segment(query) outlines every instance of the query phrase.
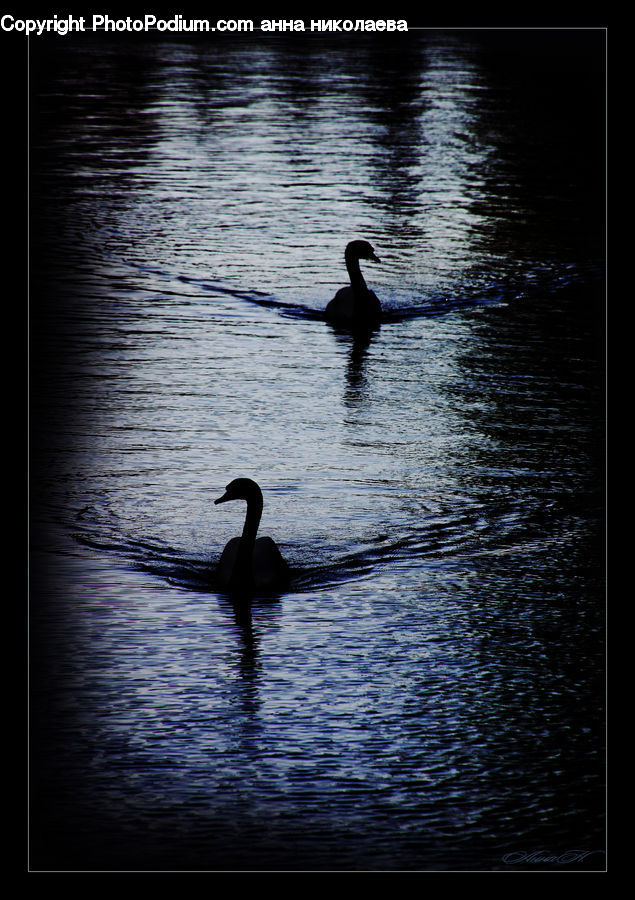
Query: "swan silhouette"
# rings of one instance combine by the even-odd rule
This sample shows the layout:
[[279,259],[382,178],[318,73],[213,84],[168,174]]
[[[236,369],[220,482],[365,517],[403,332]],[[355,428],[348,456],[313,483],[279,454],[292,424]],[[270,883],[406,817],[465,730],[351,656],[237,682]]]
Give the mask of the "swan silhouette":
[[371,244],[363,240],[354,240],[347,245],[345,252],[345,261],[350,280],[350,286],[339,289],[334,298],[328,303],[325,313],[327,320],[337,325],[349,327],[372,327],[379,322],[382,310],[380,302],[374,292],[368,289],[360,269],[359,260],[368,260],[380,263]]
[[219,504],[234,500],[246,500],[247,508],[242,536],[232,538],[225,547],[217,568],[217,580],[220,587],[231,592],[244,592],[252,590],[273,591],[287,586],[290,576],[289,569],[276,544],[271,537],[256,537],[263,509],[263,497],[259,485],[250,478],[237,478],[227,485],[224,495],[213,502]]

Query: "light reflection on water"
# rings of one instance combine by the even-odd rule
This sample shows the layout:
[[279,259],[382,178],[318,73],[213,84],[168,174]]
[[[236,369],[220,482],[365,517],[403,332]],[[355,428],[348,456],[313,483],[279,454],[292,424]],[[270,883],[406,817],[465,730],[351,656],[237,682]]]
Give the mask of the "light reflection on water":
[[[503,38],[425,34],[398,45],[390,41],[206,44],[79,44],[34,65],[34,175],[40,201],[33,304],[33,453],[34,863],[55,868],[501,868],[505,850],[590,848],[593,867],[602,867],[602,581],[599,459],[601,374],[595,277],[603,269],[597,223],[579,226],[580,206],[592,214],[593,145],[572,159],[583,103],[578,82],[545,52],[535,76],[531,40],[510,54]],[[215,592],[209,573],[225,542],[242,528],[242,509],[211,504],[236,475],[256,477],[266,494],[262,531],[273,535],[295,571],[289,593],[239,609]],[[351,235],[371,239],[383,261],[365,274],[387,308],[386,322],[365,341],[333,331],[318,315],[344,278],[343,249]],[[570,67],[588,73],[589,57],[570,46]],[[586,90],[587,120],[602,118]],[[569,181],[560,180],[567,146]]]

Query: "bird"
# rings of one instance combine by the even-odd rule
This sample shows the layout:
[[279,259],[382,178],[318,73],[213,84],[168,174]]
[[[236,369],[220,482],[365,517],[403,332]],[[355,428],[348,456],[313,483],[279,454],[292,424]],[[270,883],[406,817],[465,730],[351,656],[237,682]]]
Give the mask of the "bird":
[[373,327],[379,323],[382,311],[381,304],[374,292],[368,289],[360,269],[359,260],[368,260],[379,263],[380,261],[370,243],[364,240],[355,240],[348,243],[345,252],[345,261],[351,285],[340,289],[326,307],[325,316],[333,324],[350,328],[361,327]]
[[257,538],[257,533],[263,509],[263,495],[259,486],[253,479],[241,477],[233,480],[227,486],[223,495],[214,501],[215,505],[235,500],[245,500],[247,504],[246,516],[242,536],[232,538],[225,547],[217,567],[217,582],[220,588],[231,593],[246,593],[256,591],[272,592],[286,587],[290,579],[290,570],[274,540],[268,536]]

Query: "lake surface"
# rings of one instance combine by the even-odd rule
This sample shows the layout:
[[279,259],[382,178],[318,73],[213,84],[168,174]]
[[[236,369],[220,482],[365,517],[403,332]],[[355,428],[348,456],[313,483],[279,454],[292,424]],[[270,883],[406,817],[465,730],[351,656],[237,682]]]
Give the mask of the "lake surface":
[[[604,868],[604,37],[603,31],[422,31],[393,35],[226,35],[207,40],[123,39],[115,35],[31,39],[30,56],[30,802],[30,868],[37,870],[600,870]],[[273,535],[294,573],[289,591],[240,604],[216,590],[212,572],[226,542],[243,528],[244,504],[212,504],[238,475],[257,479],[264,493],[263,534]],[[335,330],[322,317],[327,302],[347,280],[343,248],[353,237],[371,241],[382,264],[364,264],[365,279],[382,301],[385,317],[376,332],[357,336]]]

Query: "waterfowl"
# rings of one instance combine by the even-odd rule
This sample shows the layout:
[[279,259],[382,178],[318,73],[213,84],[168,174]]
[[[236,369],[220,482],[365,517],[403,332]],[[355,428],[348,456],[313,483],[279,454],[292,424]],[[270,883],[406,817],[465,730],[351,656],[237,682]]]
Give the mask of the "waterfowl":
[[285,587],[289,580],[289,569],[276,544],[270,536],[256,538],[263,508],[263,497],[259,485],[250,478],[237,478],[227,485],[224,495],[214,501],[218,504],[234,500],[245,500],[247,504],[246,516],[242,536],[232,538],[225,547],[217,568],[217,580],[220,588],[232,592],[240,591],[247,592],[251,590],[272,591]]
[[345,252],[345,261],[350,280],[350,286],[341,288],[327,305],[325,313],[327,319],[334,324],[349,327],[371,327],[378,324],[382,311],[380,302],[374,292],[368,289],[360,269],[359,260],[368,260],[379,263],[380,261],[369,242],[362,240],[354,240],[347,245]]

